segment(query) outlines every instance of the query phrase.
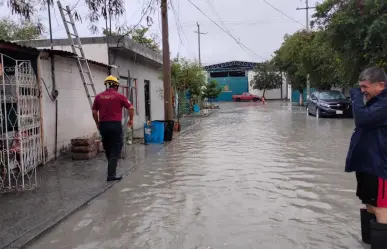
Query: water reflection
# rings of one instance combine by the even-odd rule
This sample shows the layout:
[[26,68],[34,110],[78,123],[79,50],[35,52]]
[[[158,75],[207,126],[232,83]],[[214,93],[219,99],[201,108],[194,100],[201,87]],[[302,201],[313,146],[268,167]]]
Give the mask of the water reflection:
[[355,185],[354,176],[343,172],[346,153],[354,121],[345,119],[318,119],[306,116],[303,108],[281,103],[269,102],[266,106],[259,103],[231,103],[222,105],[222,111],[204,120],[190,131],[162,150],[157,157],[143,158],[145,164],[87,207],[75,214],[30,248],[139,248],[143,249],[244,248],[352,248],[364,248],[360,241],[358,209],[359,204],[354,193]]

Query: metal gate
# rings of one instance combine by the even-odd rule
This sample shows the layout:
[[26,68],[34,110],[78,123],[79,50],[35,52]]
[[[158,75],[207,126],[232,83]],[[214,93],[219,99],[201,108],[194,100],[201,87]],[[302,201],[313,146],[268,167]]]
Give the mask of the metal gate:
[[16,60],[0,53],[1,58],[0,79],[0,157],[0,193],[13,191],[28,190],[35,188],[37,184],[36,167],[43,162],[41,131],[40,96],[40,91],[36,76],[34,72],[30,61],[22,60]]

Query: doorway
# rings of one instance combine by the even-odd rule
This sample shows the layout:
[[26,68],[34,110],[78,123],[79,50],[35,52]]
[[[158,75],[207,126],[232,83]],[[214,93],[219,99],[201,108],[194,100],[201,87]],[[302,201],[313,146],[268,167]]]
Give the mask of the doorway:
[[145,107],[145,115],[146,121],[151,120],[151,111],[150,94],[150,81],[146,80],[144,81],[144,85]]

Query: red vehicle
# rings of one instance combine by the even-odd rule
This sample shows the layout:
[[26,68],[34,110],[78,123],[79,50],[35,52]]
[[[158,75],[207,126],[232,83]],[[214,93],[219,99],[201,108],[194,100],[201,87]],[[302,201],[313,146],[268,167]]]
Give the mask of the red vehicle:
[[261,99],[256,95],[251,94],[247,92],[244,93],[240,95],[233,95],[233,97],[232,97],[234,101],[238,102],[243,101],[251,101],[251,100],[255,102],[256,102]]

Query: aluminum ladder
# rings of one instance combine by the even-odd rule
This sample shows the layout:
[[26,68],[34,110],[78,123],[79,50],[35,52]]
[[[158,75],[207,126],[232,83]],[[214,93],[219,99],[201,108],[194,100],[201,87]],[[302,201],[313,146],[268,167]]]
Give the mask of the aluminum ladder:
[[[85,90],[90,106],[92,107],[96,93],[93,77],[86,57],[82,47],[81,41],[76,28],[74,19],[69,6],[66,6],[66,8],[63,8],[60,2],[61,1],[57,1],[58,8],[59,8],[64,25],[73,52],[76,56],[77,64],[80,74]],[[69,28],[68,24],[71,24],[73,32],[70,32],[70,28]],[[69,20],[65,19],[67,14]],[[78,54],[77,48],[79,52]],[[75,38],[75,43],[74,41]],[[79,55],[80,52],[80,56]]]

